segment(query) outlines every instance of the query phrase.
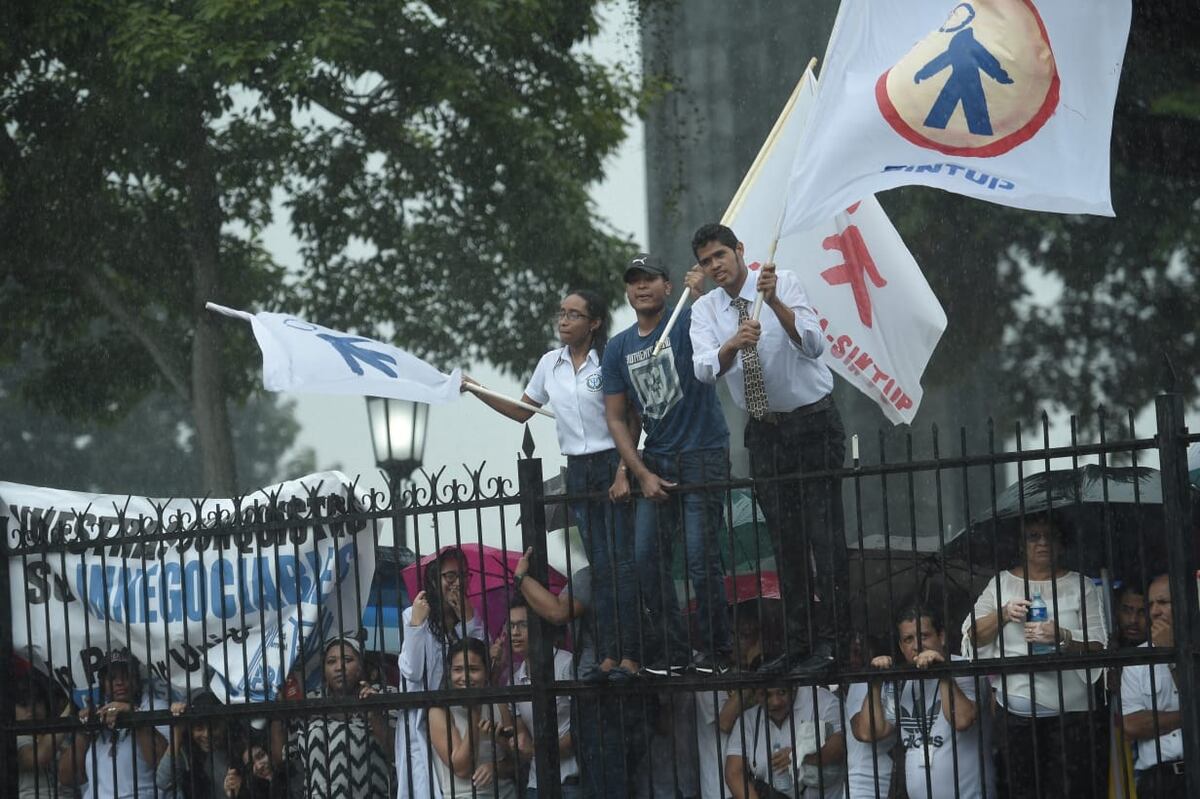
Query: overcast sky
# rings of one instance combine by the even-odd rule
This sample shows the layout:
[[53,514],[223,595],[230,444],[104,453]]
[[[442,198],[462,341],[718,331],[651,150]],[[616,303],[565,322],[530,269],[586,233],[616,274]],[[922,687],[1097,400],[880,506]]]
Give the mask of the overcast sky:
[[[424,461],[426,468],[448,467],[447,476],[463,476],[462,463],[474,467],[486,460],[485,476],[507,476],[515,481],[517,456],[524,428],[494,412],[469,395],[452,404],[431,407]],[[363,398],[298,394],[297,418],[302,426],[297,445],[314,447],[319,469],[336,464],[349,476],[361,475],[365,486],[385,485],[375,466]],[[605,180],[591,191],[599,212],[618,230],[645,246],[647,225],[643,127],[639,119],[628,120],[628,138],[618,152],[607,162]],[[588,50],[607,63],[620,63],[636,74],[640,69],[640,45],[635,21],[628,14],[629,3],[604,4],[604,29]],[[564,462],[558,450],[553,421],[536,415],[530,426],[547,474],[554,474]],[[263,239],[282,264],[299,264],[296,244],[291,235],[285,209],[279,208],[278,218]],[[485,364],[463,364],[466,371],[492,389],[519,397],[525,382],[503,377]],[[630,324],[633,316],[627,308],[617,316],[617,328]],[[618,279],[618,265],[614,265],[614,280]]]

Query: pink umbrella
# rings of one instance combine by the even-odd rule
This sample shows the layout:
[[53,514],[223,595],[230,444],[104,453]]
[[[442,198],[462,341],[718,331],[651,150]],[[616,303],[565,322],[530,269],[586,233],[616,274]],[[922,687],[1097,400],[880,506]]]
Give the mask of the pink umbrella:
[[[467,566],[466,596],[477,612],[481,613],[489,641],[497,636],[507,620],[507,608],[514,593],[512,578],[517,564],[523,553],[479,544],[463,544],[457,548],[463,553]],[[423,588],[424,571],[427,565],[435,561],[441,553],[455,548],[452,544],[424,557],[418,562],[404,568],[401,574],[409,596],[414,598]],[[554,569],[549,569],[548,588],[555,594],[562,590],[567,580]]]

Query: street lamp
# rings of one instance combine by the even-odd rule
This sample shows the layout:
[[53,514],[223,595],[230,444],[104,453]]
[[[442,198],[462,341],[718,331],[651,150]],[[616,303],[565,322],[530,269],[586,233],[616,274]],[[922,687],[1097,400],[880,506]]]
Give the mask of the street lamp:
[[[429,406],[425,403],[377,397],[367,397],[367,409],[376,464],[387,473],[393,494],[393,503],[401,482],[409,477],[421,464],[424,450]],[[396,532],[399,546],[406,545],[404,529]]]

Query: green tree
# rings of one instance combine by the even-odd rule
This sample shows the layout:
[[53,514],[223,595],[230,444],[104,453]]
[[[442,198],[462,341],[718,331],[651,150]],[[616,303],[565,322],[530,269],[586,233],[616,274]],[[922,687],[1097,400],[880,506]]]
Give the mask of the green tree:
[[[197,439],[185,403],[172,393],[155,392],[134,402],[122,419],[109,423],[76,420],[36,410],[13,389],[20,381],[19,368],[0,368],[0,480],[79,491],[161,497],[201,496],[200,464],[196,451]],[[259,392],[251,394],[244,404],[231,404],[232,439],[237,456],[238,490],[242,493],[317,470],[312,449],[292,450],[299,427],[293,415],[294,401]]]
[[[246,330],[223,336],[220,321],[202,308],[210,300],[237,307],[287,309],[340,328],[372,333],[388,328],[399,345],[439,362],[481,357],[513,371],[527,369],[545,344],[544,326],[528,323],[546,317],[565,288],[582,282],[616,292],[612,274],[625,243],[596,218],[586,191],[623,135],[622,114],[637,100],[632,81],[580,54],[579,44],[597,32],[596,3],[573,0],[449,0],[408,4],[379,0],[114,0],[110,2],[13,0],[0,24],[0,271],[0,357],[11,362],[29,346],[39,357],[19,388],[23,396],[71,419],[110,421],[124,417],[149,393],[167,391],[191,410],[205,490],[227,495],[235,486],[234,450],[227,408],[255,382],[253,343]],[[260,237],[281,198],[302,248],[303,269],[288,275],[265,251]]]

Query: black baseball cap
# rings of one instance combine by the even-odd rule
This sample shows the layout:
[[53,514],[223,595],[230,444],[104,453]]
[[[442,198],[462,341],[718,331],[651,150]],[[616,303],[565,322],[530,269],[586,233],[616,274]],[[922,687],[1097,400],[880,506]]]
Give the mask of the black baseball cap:
[[104,674],[111,666],[123,666],[132,674],[138,674],[140,671],[140,661],[126,646],[110,651],[101,664],[98,671]]
[[669,274],[665,266],[659,257],[646,253],[640,253],[629,261],[624,272],[624,281],[628,283],[632,274],[640,271],[652,276],[660,276],[669,281]]

